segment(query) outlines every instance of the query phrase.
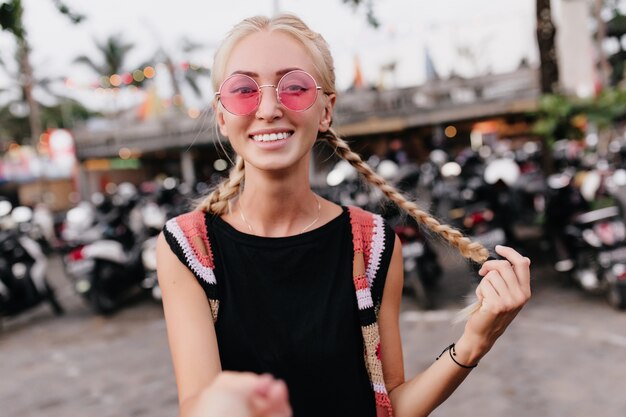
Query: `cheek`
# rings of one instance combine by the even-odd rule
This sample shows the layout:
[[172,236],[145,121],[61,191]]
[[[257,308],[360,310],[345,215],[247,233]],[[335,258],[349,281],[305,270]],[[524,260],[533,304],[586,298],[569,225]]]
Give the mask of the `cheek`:
[[237,116],[232,115],[227,113],[223,113],[219,124],[221,133],[225,136],[234,135],[239,135],[244,128],[247,122],[245,117]]

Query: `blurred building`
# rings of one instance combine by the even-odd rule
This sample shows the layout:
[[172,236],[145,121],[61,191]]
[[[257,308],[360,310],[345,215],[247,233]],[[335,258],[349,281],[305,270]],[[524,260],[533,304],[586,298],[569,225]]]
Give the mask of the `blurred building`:
[[[366,157],[372,154],[384,155],[389,149],[390,142],[401,143],[409,158],[418,161],[427,157],[429,150],[436,147],[452,150],[478,144],[475,130],[479,127],[478,140],[504,136],[508,137],[528,133],[528,113],[536,108],[539,91],[538,70],[522,65],[516,71],[505,74],[490,74],[468,79],[458,77],[430,80],[427,84],[408,88],[386,89],[362,88],[340,93],[333,126],[350,141],[352,146]],[[140,121],[131,118],[110,121],[99,128],[76,129],[77,155],[81,165],[82,195],[102,189],[106,183],[127,180],[135,182],[151,179],[158,175],[176,176],[187,182],[209,179],[225,166],[217,160],[226,159],[222,148],[224,139],[217,134],[211,110],[194,117],[178,112],[166,112],[157,117]],[[330,167],[329,150],[320,149],[314,152],[312,183],[321,182]]]

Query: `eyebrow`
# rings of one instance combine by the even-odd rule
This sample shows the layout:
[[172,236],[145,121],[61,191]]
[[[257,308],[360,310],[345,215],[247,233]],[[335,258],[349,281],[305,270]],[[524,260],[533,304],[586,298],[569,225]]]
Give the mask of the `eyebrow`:
[[[233,71],[230,75],[241,74],[246,75],[253,78],[258,78],[259,76],[260,75],[254,72],[241,70],[235,70],[237,71]],[[297,67],[289,67],[291,68],[287,68],[276,71],[275,75],[277,76],[281,76],[287,73],[296,70],[304,71],[301,68]]]

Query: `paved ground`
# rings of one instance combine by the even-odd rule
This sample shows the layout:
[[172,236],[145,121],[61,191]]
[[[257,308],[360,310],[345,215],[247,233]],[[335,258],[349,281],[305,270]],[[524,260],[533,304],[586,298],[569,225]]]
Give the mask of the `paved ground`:
[[[53,259],[50,271],[68,312],[64,317],[55,318],[46,305],[18,318],[5,321],[0,337],[0,417],[82,417],[135,416],[168,417],[177,415],[176,394],[160,305],[145,301],[134,304],[111,318],[95,317],[73,293],[62,275],[57,258]],[[623,417],[626,409],[626,398],[623,387],[626,380],[626,314],[613,311],[603,300],[581,294],[576,288],[564,286],[552,277],[547,266],[534,264],[534,297],[512,326],[459,390],[435,412],[433,416],[582,417]],[[468,289],[467,270],[455,255],[442,255],[446,272],[438,298],[438,309],[427,312],[418,311],[408,296],[404,301],[401,319],[407,376],[411,376],[431,363],[440,351],[458,336],[463,329],[450,326],[450,320]]]

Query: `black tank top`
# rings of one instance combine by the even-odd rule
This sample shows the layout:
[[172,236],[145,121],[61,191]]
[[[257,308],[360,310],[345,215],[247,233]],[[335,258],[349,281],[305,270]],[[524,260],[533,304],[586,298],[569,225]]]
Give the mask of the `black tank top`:
[[[276,238],[261,237],[239,232],[217,216],[209,216],[208,229],[215,260],[215,271],[220,302],[219,315],[215,326],[222,368],[228,370],[269,373],[286,381],[295,417],[320,416],[350,416],[375,417],[375,401],[364,363],[364,350],[352,273],[353,248],[349,214],[345,207],[342,214],[319,228],[296,236]],[[373,298],[381,297],[394,243],[394,232],[385,223],[385,247],[372,291]]]

